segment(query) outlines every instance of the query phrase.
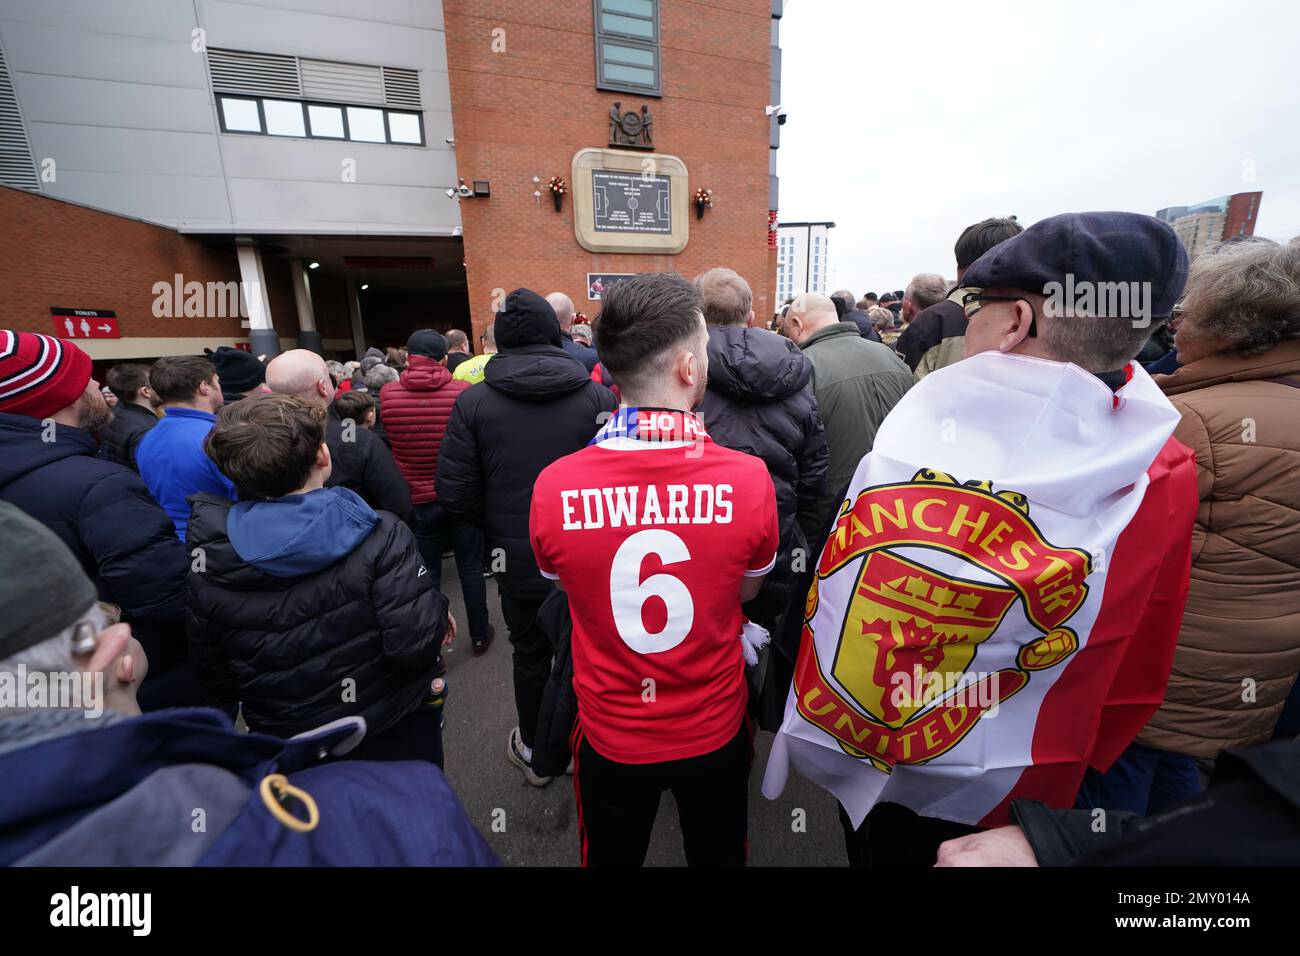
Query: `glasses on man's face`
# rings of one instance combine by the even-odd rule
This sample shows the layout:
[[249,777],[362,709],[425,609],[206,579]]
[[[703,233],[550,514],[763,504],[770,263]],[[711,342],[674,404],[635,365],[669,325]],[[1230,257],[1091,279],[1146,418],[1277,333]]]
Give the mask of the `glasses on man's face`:
[[1010,296],[990,294],[978,289],[968,288],[957,288],[948,298],[962,307],[966,320],[970,321],[981,308],[988,302],[1014,302],[1025,301],[1031,308],[1031,320],[1027,336],[1036,337],[1036,315],[1033,310],[1032,304],[1022,296]]

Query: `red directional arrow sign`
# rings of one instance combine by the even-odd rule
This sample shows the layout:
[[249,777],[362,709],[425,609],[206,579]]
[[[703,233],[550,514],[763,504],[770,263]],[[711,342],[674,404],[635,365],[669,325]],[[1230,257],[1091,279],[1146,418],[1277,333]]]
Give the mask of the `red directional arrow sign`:
[[111,338],[120,338],[121,334],[115,312],[110,310],[74,309],[51,307],[51,313],[55,336],[68,339]]

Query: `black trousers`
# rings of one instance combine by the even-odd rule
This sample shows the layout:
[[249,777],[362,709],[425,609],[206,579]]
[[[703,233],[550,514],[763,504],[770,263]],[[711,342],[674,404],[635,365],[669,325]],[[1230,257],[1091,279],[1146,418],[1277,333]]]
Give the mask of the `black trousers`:
[[540,708],[552,665],[552,644],[538,624],[537,613],[543,601],[515,597],[500,588],[500,601],[512,648],[513,680],[516,705],[521,737],[525,746],[532,747]]
[[483,531],[446,512],[439,501],[414,506],[414,531],[419,551],[435,588],[442,590],[443,547],[452,545],[466,611],[468,632],[472,641],[481,641],[487,637],[489,625],[486,584],[482,574],[485,548]]
[[602,757],[582,735],[580,724],[575,731],[575,783],[583,866],[643,866],[663,790],[671,790],[677,803],[687,863],[691,866],[744,866],[747,855],[748,776],[753,753],[750,728],[746,718],[732,739],[718,750],[697,757],[651,764],[623,764]]
[[892,803],[880,803],[873,808],[855,832],[843,807],[839,806],[839,818],[844,833],[849,865],[853,867],[880,866],[913,867],[929,867],[935,864],[940,843],[978,832],[983,828],[934,818],[924,817],[905,807]]

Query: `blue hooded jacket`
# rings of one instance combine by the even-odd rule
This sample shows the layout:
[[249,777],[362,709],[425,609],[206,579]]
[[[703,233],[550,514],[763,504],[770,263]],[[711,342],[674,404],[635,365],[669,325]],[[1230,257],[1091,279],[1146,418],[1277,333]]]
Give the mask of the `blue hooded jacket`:
[[245,562],[274,577],[291,578],[321,571],[353,551],[379,523],[379,516],[354,491],[338,486],[269,500],[237,503],[231,507],[227,521],[227,532],[232,547]]

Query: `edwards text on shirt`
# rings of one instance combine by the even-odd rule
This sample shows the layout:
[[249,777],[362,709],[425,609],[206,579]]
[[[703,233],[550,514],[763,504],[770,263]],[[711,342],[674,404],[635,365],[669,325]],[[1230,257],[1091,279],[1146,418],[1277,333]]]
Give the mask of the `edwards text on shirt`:
[[728,524],[733,520],[732,484],[668,484],[661,487],[651,484],[562,490],[560,494],[563,517],[563,531],[644,526]]

